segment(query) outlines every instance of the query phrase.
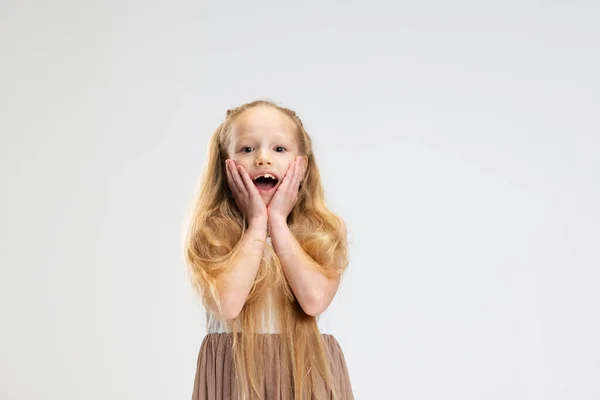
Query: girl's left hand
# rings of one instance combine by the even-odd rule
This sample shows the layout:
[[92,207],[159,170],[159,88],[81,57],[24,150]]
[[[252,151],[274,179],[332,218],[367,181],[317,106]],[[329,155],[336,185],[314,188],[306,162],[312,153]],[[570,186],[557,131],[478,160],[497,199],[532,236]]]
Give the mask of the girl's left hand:
[[291,211],[297,202],[299,189],[299,185],[304,176],[306,168],[306,161],[304,157],[298,156],[290,165],[280,185],[270,201],[267,208],[268,215],[270,220],[273,218],[282,218],[286,220]]

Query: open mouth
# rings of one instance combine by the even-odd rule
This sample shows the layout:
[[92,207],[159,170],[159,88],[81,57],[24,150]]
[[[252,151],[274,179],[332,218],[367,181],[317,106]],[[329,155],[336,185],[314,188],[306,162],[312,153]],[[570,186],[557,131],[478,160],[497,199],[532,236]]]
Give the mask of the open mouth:
[[256,179],[255,178],[254,183],[258,190],[267,191],[272,189],[277,185],[278,181],[276,178],[266,177],[260,177]]

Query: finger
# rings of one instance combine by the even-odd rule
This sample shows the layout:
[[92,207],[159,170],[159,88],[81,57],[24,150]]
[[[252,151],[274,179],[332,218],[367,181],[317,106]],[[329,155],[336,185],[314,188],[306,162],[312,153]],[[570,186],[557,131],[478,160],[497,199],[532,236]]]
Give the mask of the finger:
[[283,186],[283,189],[281,190],[285,190],[289,185],[293,174],[294,162],[292,162],[288,167],[281,184],[280,186]]
[[304,160],[301,156],[298,162],[298,182],[300,182],[302,178],[304,170]]
[[246,191],[245,187],[241,179],[236,163],[232,160],[231,161],[231,172],[233,180],[239,195],[243,195],[247,192]]
[[239,165],[236,165],[235,170],[235,176],[237,180],[240,190],[243,194],[244,196],[248,196],[248,189],[245,184],[244,182],[243,175],[243,170],[244,172],[243,166]]
[[296,159],[293,171],[292,181],[290,187],[293,191],[297,191],[298,187],[299,174],[300,168],[300,163],[298,159]]
[[295,179],[297,167],[297,160],[294,160],[292,164],[291,163],[291,168],[289,181],[290,181],[288,186],[287,188],[290,193],[294,192],[293,191],[293,188],[295,183]]
[[249,193],[254,193],[254,192],[258,193],[258,190],[249,176],[247,172],[241,165],[240,168],[240,175],[247,191]]
[[302,156],[299,162],[298,175],[298,187],[300,186],[304,178],[304,176],[306,168],[305,164],[306,162],[304,158]]
[[225,163],[225,167],[227,178],[229,185],[229,187],[234,194],[237,193],[237,188],[233,180],[230,164],[230,160],[226,160]]

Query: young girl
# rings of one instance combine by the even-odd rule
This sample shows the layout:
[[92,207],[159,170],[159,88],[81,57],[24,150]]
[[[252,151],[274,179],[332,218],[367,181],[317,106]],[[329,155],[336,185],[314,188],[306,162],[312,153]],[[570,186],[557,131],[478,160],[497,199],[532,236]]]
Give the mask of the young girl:
[[295,112],[267,101],[256,101],[228,111],[225,119],[210,138],[207,161],[187,229],[185,251],[193,282],[201,296],[207,315],[207,334],[200,346],[192,400],[286,399],[354,399],[343,352],[334,336],[320,332],[316,317],[326,310],[336,294],[342,274],[347,266],[347,234],[344,222],[327,208],[320,176],[312,149],[312,142]]

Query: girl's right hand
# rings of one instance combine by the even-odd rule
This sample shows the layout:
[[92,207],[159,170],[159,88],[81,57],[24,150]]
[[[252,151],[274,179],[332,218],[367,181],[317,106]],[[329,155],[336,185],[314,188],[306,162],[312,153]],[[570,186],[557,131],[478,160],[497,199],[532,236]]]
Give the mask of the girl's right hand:
[[237,206],[247,219],[248,225],[254,223],[268,220],[268,215],[266,206],[258,190],[245,170],[242,165],[237,165],[234,160],[226,159],[226,165],[227,177],[229,186],[232,192]]

